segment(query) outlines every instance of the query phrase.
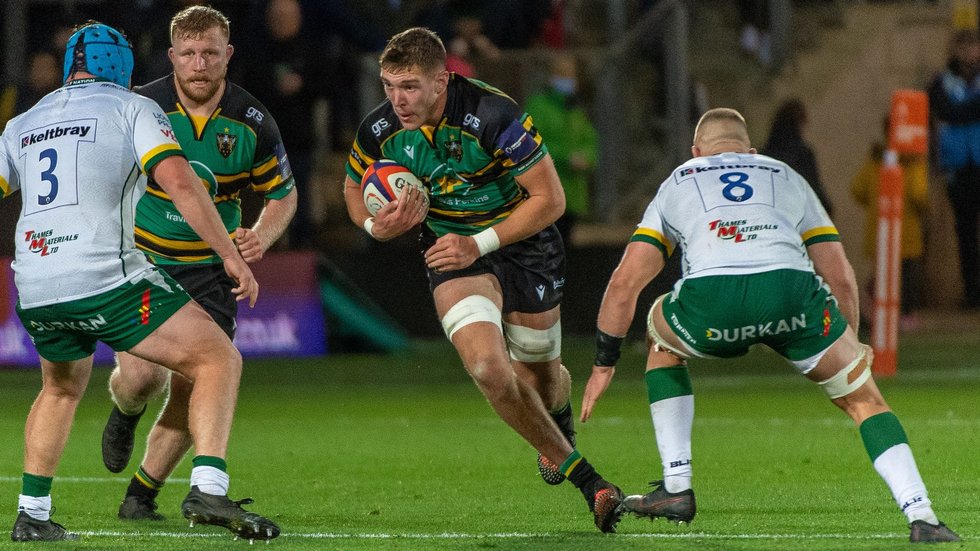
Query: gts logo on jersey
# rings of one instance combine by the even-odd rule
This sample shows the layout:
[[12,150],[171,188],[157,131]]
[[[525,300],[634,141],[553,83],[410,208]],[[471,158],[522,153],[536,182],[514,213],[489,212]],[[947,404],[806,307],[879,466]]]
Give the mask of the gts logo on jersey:
[[70,135],[84,137],[89,133],[92,128],[91,126],[73,125],[75,126],[60,126],[50,127],[42,132],[35,133],[31,131],[26,135],[22,135],[22,147],[24,147],[48,140]]

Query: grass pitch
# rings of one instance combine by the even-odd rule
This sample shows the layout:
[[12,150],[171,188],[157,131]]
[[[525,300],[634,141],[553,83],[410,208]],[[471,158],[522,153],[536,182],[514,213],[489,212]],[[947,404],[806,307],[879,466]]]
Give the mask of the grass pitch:
[[[465,374],[448,342],[418,342],[410,352],[394,355],[337,355],[318,360],[247,361],[229,455],[232,498],[255,497],[250,509],[275,519],[284,533],[269,545],[290,549],[780,549],[905,549],[909,532],[885,485],[873,470],[854,426],[818,390],[771,354],[758,350],[739,361],[691,362],[695,393],[694,464],[699,513],[691,527],[624,517],[617,535],[602,535],[594,527],[583,498],[569,483],[550,488],[538,479],[534,451],[498,419]],[[965,541],[942,548],[980,549],[980,399],[980,344],[975,335],[904,338],[899,377],[878,382],[905,427],[937,512]],[[186,491],[191,462],[186,459],[158,499],[165,523],[121,522],[115,515],[129,478],[138,464],[150,418],[142,422],[135,459],[124,473],[112,476],[100,463],[100,434],[110,407],[106,385],[109,369],[96,367],[53,488],[55,520],[83,534],[82,542],[44,547],[82,549],[228,549],[248,546],[222,529],[206,526],[188,527],[178,510]],[[578,426],[579,447],[602,474],[629,493],[645,493],[647,482],[661,477],[642,377],[642,349],[626,349],[616,379],[589,423]],[[7,505],[7,531],[13,523],[22,467],[23,422],[40,385],[38,371],[0,371],[0,490]],[[591,360],[591,344],[583,339],[567,339],[565,361],[574,377],[573,403],[577,411]],[[1,535],[0,548],[24,548]]]

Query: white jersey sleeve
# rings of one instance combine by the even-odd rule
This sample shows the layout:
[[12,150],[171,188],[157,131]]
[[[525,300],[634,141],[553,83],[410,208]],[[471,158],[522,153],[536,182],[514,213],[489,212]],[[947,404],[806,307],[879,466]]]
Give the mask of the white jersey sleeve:
[[677,168],[662,184],[630,240],[651,242],[669,256],[677,245],[683,249],[683,273],[685,277],[755,273],[780,269],[813,270],[804,247],[816,242],[839,239],[837,231],[816,195],[802,177],[782,162],[760,155],[732,153],[693,159]]
[[4,195],[20,188],[23,200],[15,238],[15,259],[13,265],[21,307],[29,308],[92,296],[114,288],[141,275],[151,265],[135,246],[133,227],[136,203],[146,190],[146,171],[166,156],[182,153],[165,114],[155,103],[114,84],[102,80],[68,85],[46,96],[36,106],[9,123],[2,137],[6,159],[0,165]]

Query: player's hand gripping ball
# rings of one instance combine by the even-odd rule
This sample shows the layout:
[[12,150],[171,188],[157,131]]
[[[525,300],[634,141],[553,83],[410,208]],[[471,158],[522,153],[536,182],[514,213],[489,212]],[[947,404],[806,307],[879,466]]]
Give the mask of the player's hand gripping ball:
[[361,183],[361,189],[365,205],[372,216],[385,205],[399,197],[406,186],[415,186],[421,191],[424,202],[424,208],[428,210],[429,202],[428,195],[421,180],[407,168],[391,160],[381,159],[370,165],[364,173]]

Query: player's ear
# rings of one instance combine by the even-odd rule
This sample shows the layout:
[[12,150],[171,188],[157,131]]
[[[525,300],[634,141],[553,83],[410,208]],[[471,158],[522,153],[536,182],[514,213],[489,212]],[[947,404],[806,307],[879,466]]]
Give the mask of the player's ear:
[[449,74],[449,70],[443,70],[436,74],[437,91],[440,95],[448,86]]
[[701,152],[699,147],[695,145],[692,145],[691,149],[692,157],[694,158],[699,157],[701,156]]
[[749,153],[752,154],[757,154],[758,152],[756,148],[752,147],[749,148]]
[[175,59],[175,52],[173,47],[168,48],[168,57],[172,64],[174,63]]
[[226,47],[227,58],[230,60],[234,53],[234,46],[230,44]]

